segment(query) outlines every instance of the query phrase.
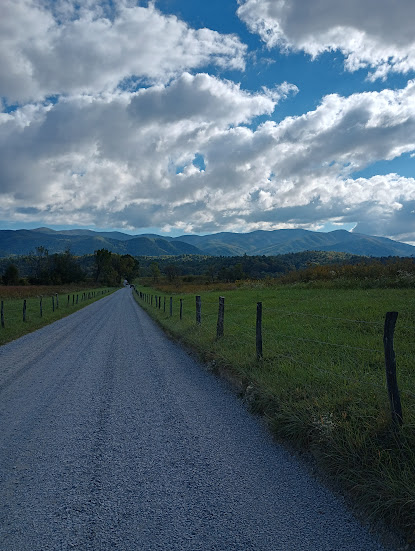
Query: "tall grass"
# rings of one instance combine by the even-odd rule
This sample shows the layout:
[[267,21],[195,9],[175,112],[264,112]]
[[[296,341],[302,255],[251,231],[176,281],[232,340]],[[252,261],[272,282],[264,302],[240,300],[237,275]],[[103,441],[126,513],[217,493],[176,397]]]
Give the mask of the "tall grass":
[[[414,291],[410,289],[329,289],[286,287],[269,288],[253,285],[236,290],[202,291],[196,293],[202,296],[202,325],[195,324],[195,294],[173,294],[173,317],[169,315],[169,293],[164,290],[139,287],[141,291],[162,297],[162,308],[158,309],[141,300],[140,304],[171,334],[197,350],[203,359],[218,368],[225,369],[240,380],[244,400],[252,409],[265,415],[275,434],[300,449],[311,451],[324,472],[341,485],[370,516],[383,520],[403,531],[409,539],[415,538],[415,339]],[[397,430],[392,424],[385,379],[383,340],[384,317],[387,311],[399,311],[395,335],[395,346],[404,422],[402,429]],[[256,360],[255,339],[256,304],[259,300],[263,303],[263,360]],[[215,339],[219,295],[225,296],[225,332],[222,339]],[[179,298],[183,299],[183,319],[179,321]],[[165,313],[163,309],[164,296],[168,297]]]

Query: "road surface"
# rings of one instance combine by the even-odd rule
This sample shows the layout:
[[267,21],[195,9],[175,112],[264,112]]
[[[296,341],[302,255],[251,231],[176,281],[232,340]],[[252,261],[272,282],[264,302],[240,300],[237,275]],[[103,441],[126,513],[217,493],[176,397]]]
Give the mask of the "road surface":
[[130,289],[125,288],[51,325],[0,348],[0,551],[120,550],[125,551],[252,551],[379,551],[383,549],[376,539],[357,523],[339,499],[308,475],[306,470],[285,450],[274,444],[267,433],[223,383],[207,372],[175,344],[169,341],[135,302]]

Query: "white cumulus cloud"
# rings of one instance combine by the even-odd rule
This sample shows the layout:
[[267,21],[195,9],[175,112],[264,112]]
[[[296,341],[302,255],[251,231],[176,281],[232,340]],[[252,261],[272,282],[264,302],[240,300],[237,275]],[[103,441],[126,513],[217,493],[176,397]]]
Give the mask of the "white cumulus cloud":
[[[415,241],[415,180],[394,173],[363,178],[354,174],[379,161],[386,161],[415,154],[415,80],[401,88],[347,95],[327,94],[314,110],[276,122],[270,119],[280,102],[299,91],[295,85],[286,82],[264,86],[256,92],[245,91],[240,84],[197,71],[211,63],[228,68],[243,68],[246,48],[236,35],[224,35],[208,29],[195,30],[176,17],[163,15],[151,1],[147,6],[130,0],[87,0],[81,3],[70,0],[2,0],[0,10],[0,219],[27,222],[138,229],[153,227],[202,232],[301,227],[316,229],[326,222],[356,224],[356,230]],[[399,33],[397,17],[386,1],[363,0],[339,5],[335,11],[328,0],[301,2],[294,0],[248,0],[240,3],[238,15],[269,44],[318,54],[328,49],[341,49],[349,69],[364,65],[376,72],[407,69],[398,63],[411,63],[412,39],[409,18],[415,8],[402,0],[397,3],[407,16]],[[406,51],[406,59],[390,52]],[[390,33],[381,32],[388,19]],[[369,7],[376,18],[365,17]],[[269,118],[258,126],[257,117]]]
[[132,81],[165,82],[186,70],[198,68],[211,63],[223,68],[244,69],[246,47],[236,35],[224,35],[209,29],[193,29],[176,17],[164,15],[151,3],[146,7],[123,1],[115,2],[112,8],[104,2],[83,2],[77,10],[75,2],[42,3],[34,0],[1,0],[0,5],[0,96],[6,99],[9,104],[41,100],[46,96],[105,92],[112,91],[119,85],[127,86]]
[[239,0],[238,14],[252,32],[257,33],[270,48],[277,46],[287,50],[301,50],[315,57],[326,51],[340,50],[345,56],[345,67],[351,71],[368,67],[372,79],[385,77],[390,71],[405,73],[415,70],[415,36],[413,30],[413,21],[415,17],[415,3],[411,0],[350,0],[342,2],[327,0]]
[[[98,96],[82,95],[59,99],[58,103],[28,105],[0,118],[0,217],[21,221],[38,219],[44,222],[142,229],[153,226],[201,231],[267,229],[279,227],[318,227],[325,222],[356,223],[361,231],[394,236],[411,235],[415,241],[413,214],[415,200],[415,179],[392,174],[354,179],[353,173],[375,162],[415,151],[415,83],[410,81],[404,89],[354,94],[348,97],[328,94],[315,110],[298,117],[287,117],[279,123],[267,121],[255,129],[245,125],[259,115],[271,113],[277,104],[267,93],[248,93],[235,84],[204,74],[192,75],[185,73],[168,84],[153,86],[134,93],[120,92]],[[204,170],[194,162],[198,155],[204,160]]]

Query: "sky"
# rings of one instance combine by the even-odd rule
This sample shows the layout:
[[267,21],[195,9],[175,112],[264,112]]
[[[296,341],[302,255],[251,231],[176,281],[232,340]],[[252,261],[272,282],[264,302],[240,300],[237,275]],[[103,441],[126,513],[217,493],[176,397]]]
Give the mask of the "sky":
[[55,229],[83,228],[169,235],[302,228],[315,231],[349,230],[415,244],[415,4],[414,0],[188,0],[0,0],[0,229],[48,227]]

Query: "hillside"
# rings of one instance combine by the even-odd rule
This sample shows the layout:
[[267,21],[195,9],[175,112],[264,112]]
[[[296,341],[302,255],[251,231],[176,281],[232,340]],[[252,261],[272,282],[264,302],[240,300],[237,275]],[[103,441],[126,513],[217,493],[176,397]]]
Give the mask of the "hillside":
[[57,232],[46,228],[42,228],[34,230],[0,230],[0,257],[7,257],[13,255],[25,255],[33,253],[37,247],[45,247],[50,254],[63,252],[69,248],[73,254],[80,255],[93,254],[95,250],[104,248],[118,254],[130,254],[134,256],[155,256],[189,254],[201,254],[201,251],[191,244],[185,243],[178,240],[168,240],[158,236],[132,236],[118,232],[99,233],[88,230],[74,230]]
[[159,236],[154,234],[131,235],[120,232],[95,232],[91,230],[80,229],[57,231],[46,228],[40,228],[33,230],[0,230],[0,258],[15,255],[26,255],[34,252],[37,247],[45,247],[51,254],[65,251],[68,247],[74,255],[93,254],[95,250],[104,248],[117,254],[130,254],[134,256],[157,256],[195,254],[218,256],[241,256],[245,254],[255,256],[270,256],[307,251],[332,251],[359,255],[380,257],[395,256],[415,256],[415,247],[386,238],[371,236],[340,230],[329,232],[315,232],[302,229],[289,229],[269,231],[256,231],[248,233],[237,233],[225,232],[203,236],[193,235],[184,235],[176,238]]
[[349,232],[345,230],[338,230],[330,232],[316,232],[300,229],[284,229],[271,231],[256,231],[245,234],[229,233],[225,232],[206,236],[184,235],[176,239],[196,246],[206,254],[214,255],[235,256],[246,254],[251,255],[262,255],[271,256],[309,250],[345,252],[351,254],[370,256],[410,256],[415,255],[415,247],[386,238],[370,236]]

